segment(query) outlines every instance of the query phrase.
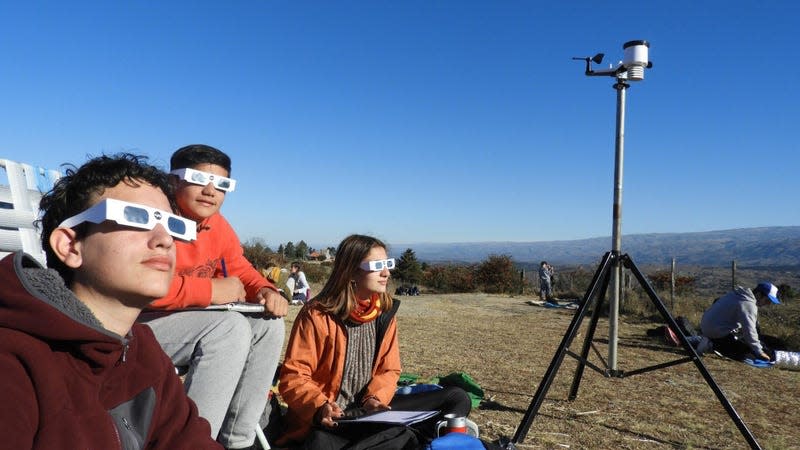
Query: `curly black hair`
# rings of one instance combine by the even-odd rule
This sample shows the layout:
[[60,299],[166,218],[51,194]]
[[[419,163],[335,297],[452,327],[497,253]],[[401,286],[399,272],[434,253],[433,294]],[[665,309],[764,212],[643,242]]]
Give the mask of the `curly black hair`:
[[[68,286],[72,282],[72,269],[68,268],[55,254],[49,244],[50,235],[64,220],[90,208],[92,199],[103,194],[106,189],[116,186],[122,181],[136,187],[141,183],[146,183],[158,188],[167,196],[174,212],[176,209],[173,188],[168,175],[161,169],[147,163],[148,157],[141,155],[136,155],[129,153],[119,153],[111,156],[105,155],[92,158],[78,168],[70,164],[65,165],[65,175],[56,182],[52,190],[42,196],[40,203],[41,218],[36,221],[36,226],[40,229],[42,247],[45,251],[48,267],[57,270]],[[73,228],[79,240],[85,236],[87,226],[83,224]]]

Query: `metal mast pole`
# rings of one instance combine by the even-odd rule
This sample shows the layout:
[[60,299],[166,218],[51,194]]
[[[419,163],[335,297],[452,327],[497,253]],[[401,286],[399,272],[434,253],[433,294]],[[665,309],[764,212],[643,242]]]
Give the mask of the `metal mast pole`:
[[612,246],[613,267],[612,278],[612,288],[609,316],[609,340],[608,357],[609,369],[612,374],[617,372],[618,321],[622,284],[622,273],[623,265],[621,259],[622,217],[622,199],[624,151],[624,130],[626,89],[630,86],[618,77],[617,82],[613,87],[617,90],[615,162],[613,213]]

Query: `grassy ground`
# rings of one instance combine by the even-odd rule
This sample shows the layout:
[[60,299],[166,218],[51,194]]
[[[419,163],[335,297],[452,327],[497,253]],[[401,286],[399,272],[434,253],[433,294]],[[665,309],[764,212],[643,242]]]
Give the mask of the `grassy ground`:
[[[403,302],[398,315],[403,371],[420,375],[424,379],[464,370],[486,390],[486,400],[469,415],[479,426],[483,437],[490,439],[513,436],[573,316],[573,310],[543,308],[526,304],[534,297],[514,297],[479,294],[449,294],[399,298]],[[626,378],[607,378],[588,368],[582,377],[577,400],[568,401],[567,396],[577,362],[567,355],[558,373],[520,449],[598,448],[639,449],[673,448],[690,449],[726,449],[749,448],[745,440],[693,363],[682,364]],[[702,361],[764,449],[800,449],[800,372],[782,369],[758,369],[714,356],[705,356]],[[628,321],[624,316],[619,325],[618,369],[628,371],[670,361],[683,356],[678,350],[646,336],[646,330],[659,324]],[[607,358],[607,321],[601,318],[594,340],[600,357]],[[588,316],[571,349],[579,353],[589,320]],[[299,307],[293,306],[287,319],[287,336]],[[593,353],[589,359],[596,365],[603,366],[601,359]]]

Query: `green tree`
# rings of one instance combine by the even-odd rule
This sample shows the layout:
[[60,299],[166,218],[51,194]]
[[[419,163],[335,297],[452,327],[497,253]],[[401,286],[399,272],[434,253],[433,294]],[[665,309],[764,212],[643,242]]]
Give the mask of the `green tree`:
[[285,257],[290,259],[295,257],[295,246],[292,241],[288,241],[290,242],[287,242],[284,248],[284,252],[283,254]]
[[309,252],[308,246],[303,239],[295,246],[295,251],[293,257],[297,259],[304,260],[306,259]]
[[399,280],[411,284],[418,284],[422,278],[422,268],[420,262],[418,261],[414,251],[410,247],[403,252],[403,253],[398,260],[393,276]]

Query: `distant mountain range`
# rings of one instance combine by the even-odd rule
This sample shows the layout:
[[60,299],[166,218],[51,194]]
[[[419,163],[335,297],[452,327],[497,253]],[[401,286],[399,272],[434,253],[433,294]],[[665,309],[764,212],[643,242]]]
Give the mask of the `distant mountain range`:
[[[637,265],[650,264],[668,264],[674,256],[680,265],[721,266],[729,265],[735,260],[737,265],[755,267],[783,267],[800,266],[800,226],[737,229],[689,233],[668,233],[624,235],[622,239],[622,252],[630,255]],[[597,263],[604,253],[611,250],[611,237],[565,241],[531,242],[425,243],[395,245],[394,251],[399,254],[407,248],[413,248],[419,260],[429,262],[478,262],[484,260],[490,255],[509,255],[517,262],[526,263],[546,260],[552,264],[567,265]]]

